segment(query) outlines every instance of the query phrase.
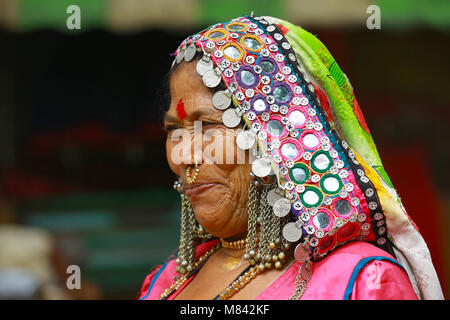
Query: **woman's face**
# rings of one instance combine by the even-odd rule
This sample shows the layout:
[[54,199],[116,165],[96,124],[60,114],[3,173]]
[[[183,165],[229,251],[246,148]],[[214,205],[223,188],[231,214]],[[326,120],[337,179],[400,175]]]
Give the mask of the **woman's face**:
[[[229,238],[247,232],[247,206],[251,167],[247,161],[238,160],[238,153],[243,151],[237,149],[235,136],[237,132],[224,126],[222,122],[222,111],[216,109],[212,104],[212,93],[203,83],[201,78],[195,70],[196,61],[186,63],[181,63],[173,74],[170,80],[171,103],[164,120],[164,126],[168,133],[166,141],[166,155],[171,170],[182,179],[186,194],[189,198],[194,210],[197,221],[211,234],[218,237]],[[199,163],[199,172],[195,182],[189,184],[186,180],[186,168],[192,168],[195,162]]]

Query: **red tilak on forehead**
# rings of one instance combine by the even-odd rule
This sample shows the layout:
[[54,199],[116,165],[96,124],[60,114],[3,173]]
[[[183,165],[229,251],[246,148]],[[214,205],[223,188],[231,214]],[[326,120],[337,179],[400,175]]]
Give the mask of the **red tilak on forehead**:
[[177,104],[177,112],[180,119],[182,121],[186,118],[186,114],[184,106],[184,102],[183,102],[182,98],[180,98]]

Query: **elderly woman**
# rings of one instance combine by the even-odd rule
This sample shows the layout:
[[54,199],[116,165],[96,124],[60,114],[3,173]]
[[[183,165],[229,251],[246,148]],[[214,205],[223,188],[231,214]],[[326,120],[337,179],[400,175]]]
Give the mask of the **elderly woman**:
[[157,268],[144,280],[139,299],[430,299],[442,299],[442,292],[426,244],[404,209],[384,169],[348,80],[324,45],[314,36],[301,28],[276,18],[243,16],[224,23],[219,23],[184,40],[177,51],[170,75],[170,106],[165,115],[164,125],[168,133],[166,144],[168,164],[179,179],[174,185],[181,195],[181,231],[178,255]]

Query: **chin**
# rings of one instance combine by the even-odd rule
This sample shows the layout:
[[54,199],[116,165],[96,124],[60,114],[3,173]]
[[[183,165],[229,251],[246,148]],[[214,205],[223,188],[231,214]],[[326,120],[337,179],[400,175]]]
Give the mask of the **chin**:
[[[240,218],[237,222],[234,216],[234,212],[229,211],[233,207],[224,205],[222,208],[218,208],[217,205],[213,207],[215,208],[203,206],[198,209],[194,208],[196,219],[203,228],[214,237],[227,238],[235,236],[242,233],[246,232],[247,228],[246,219],[244,225],[240,224],[241,220]],[[212,211],[215,214],[211,214]]]
[[230,210],[231,206],[227,206],[225,203],[219,204],[214,202],[214,205],[202,202],[197,204],[192,203],[194,210],[196,219],[203,228],[214,236],[219,237],[223,236],[224,229],[225,229],[231,219],[233,214]]

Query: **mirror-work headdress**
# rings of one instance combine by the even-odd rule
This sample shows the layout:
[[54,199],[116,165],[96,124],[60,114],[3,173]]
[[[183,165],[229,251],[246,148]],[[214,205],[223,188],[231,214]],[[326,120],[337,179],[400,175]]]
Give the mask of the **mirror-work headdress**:
[[392,254],[407,270],[416,293],[422,299],[438,299],[443,297],[427,246],[403,207],[383,166],[349,82],[325,46],[313,35],[301,28],[284,21],[269,17],[251,17],[245,16],[214,25],[184,40],[177,50],[174,64],[192,60],[197,53],[202,54],[195,67],[207,87],[216,88],[221,82],[226,89],[215,92],[212,104],[223,112],[222,122],[228,127],[233,128],[244,122],[246,129],[237,135],[237,145],[242,149],[251,149],[257,154],[252,164],[252,173],[263,179],[274,175],[278,186],[267,193],[267,199],[273,209],[273,214],[279,217],[290,217],[281,229],[284,240],[297,245],[295,255],[297,260],[317,260],[344,243],[355,240],[368,241]]

